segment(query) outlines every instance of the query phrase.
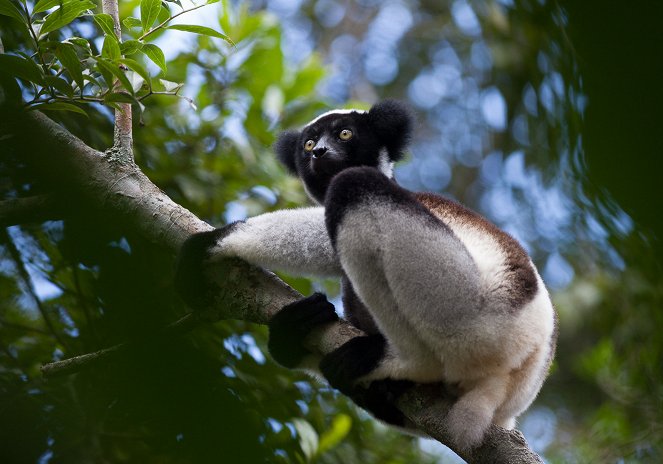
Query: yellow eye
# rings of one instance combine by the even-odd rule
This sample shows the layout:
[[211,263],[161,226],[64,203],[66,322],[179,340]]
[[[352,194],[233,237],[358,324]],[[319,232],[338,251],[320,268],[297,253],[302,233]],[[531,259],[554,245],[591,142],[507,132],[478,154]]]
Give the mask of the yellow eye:
[[307,142],[306,140],[304,147],[305,151],[309,152],[312,151],[315,145],[315,142],[312,140],[308,140]]
[[351,139],[353,135],[352,131],[348,129],[343,129],[339,134],[339,138],[344,141],[347,141]]

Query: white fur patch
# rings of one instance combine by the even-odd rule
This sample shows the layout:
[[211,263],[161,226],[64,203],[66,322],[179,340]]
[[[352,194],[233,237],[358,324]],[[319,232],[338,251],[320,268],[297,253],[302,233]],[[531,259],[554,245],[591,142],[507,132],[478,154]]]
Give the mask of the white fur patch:
[[378,159],[378,164],[377,169],[389,178],[393,177],[394,162],[390,160],[387,150],[383,147],[380,151]]
[[305,125],[302,129],[303,129],[312,125],[321,119],[327,116],[334,114],[349,114],[354,112],[362,114],[367,112],[366,110],[354,109],[336,109],[324,113],[318,116],[314,119]]

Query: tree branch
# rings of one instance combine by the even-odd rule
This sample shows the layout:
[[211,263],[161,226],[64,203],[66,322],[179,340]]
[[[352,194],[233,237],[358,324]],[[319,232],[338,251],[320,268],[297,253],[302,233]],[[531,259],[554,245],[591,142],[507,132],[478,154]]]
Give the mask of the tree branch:
[[41,223],[47,220],[58,219],[61,217],[62,213],[55,196],[51,194],[45,194],[28,197],[0,201],[0,227],[29,223]]
[[[118,107],[115,111],[114,140],[113,148],[120,151],[119,156],[127,160],[133,159],[132,113],[131,103],[118,103]],[[122,43],[121,24],[120,26],[118,0],[102,0],[102,12],[108,14],[113,18],[114,32],[119,42]],[[114,85],[118,85],[116,80]]]
[[[18,134],[30,163],[45,177],[59,176],[55,181],[62,185],[69,185],[98,208],[102,208],[110,215],[122,216],[123,222],[148,239],[175,254],[185,239],[192,233],[211,229],[208,225],[184,208],[176,204],[160,190],[133,164],[114,162],[112,158],[94,150],[40,113],[31,111],[19,122],[16,117],[5,123],[0,122],[0,137],[3,130]],[[230,260],[215,267],[212,272],[216,282],[220,282],[216,304],[204,318],[236,318],[263,324],[285,305],[301,296],[270,272],[254,267],[238,260]],[[444,419],[454,399],[439,385],[421,385],[413,388],[398,399],[397,406],[416,427],[429,436],[445,444],[450,442],[444,428]],[[492,426],[482,446],[468,453],[459,452],[460,456],[472,463],[541,463],[540,458],[530,450],[519,432],[506,430]],[[362,332],[345,322],[332,323],[312,334],[308,341],[320,353],[328,353]],[[114,350],[127,349],[113,347],[105,351],[76,358],[67,369],[74,371],[87,363],[89,359],[110,356]],[[47,141],[47,150],[34,145],[38,141]],[[20,127],[30,127],[26,133],[20,134]]]

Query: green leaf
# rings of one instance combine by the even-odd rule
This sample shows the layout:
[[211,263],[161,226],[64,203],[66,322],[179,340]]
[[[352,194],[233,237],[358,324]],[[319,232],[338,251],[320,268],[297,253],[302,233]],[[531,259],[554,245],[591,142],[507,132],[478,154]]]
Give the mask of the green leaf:
[[345,414],[338,414],[333,419],[329,429],[320,436],[319,447],[317,454],[320,455],[338,445],[348,434],[352,426],[352,421],[351,417]]
[[23,13],[14,3],[9,0],[0,0],[0,15],[3,15],[11,17],[27,25],[27,19]]
[[206,4],[208,5],[216,3],[217,3],[221,0],[207,0]]
[[141,51],[152,61],[161,68],[165,75],[167,68],[165,58],[163,51],[157,46],[153,44],[145,44]]
[[40,0],[36,3],[31,15],[46,11],[56,6],[61,6],[65,3],[72,1],[70,0]]
[[148,31],[157,18],[159,14],[161,7],[161,0],[141,0],[140,8],[141,18],[141,25],[144,33]]
[[131,55],[136,53],[142,49],[143,43],[137,40],[128,40],[120,44],[121,55]]
[[183,87],[184,83],[179,83],[161,79],[158,80],[167,92],[176,92]]
[[68,24],[85,11],[96,7],[95,3],[89,0],[72,0],[68,2],[63,2],[62,6],[53,12],[46,16],[45,20],[40,30],[40,35],[42,35],[60,28]]
[[74,46],[68,43],[59,43],[55,49],[55,54],[62,64],[67,70],[74,81],[82,88],[84,84],[82,72],[82,67],[77,54],[74,48]]
[[125,90],[131,93],[133,92],[133,88],[130,82],[117,62],[113,62],[107,61],[103,59],[98,59],[97,64],[110,90],[113,88],[113,81],[112,77],[113,75],[118,78]]
[[213,29],[208,27],[195,25],[190,25],[179,24],[175,25],[167,26],[167,29],[170,29],[188,32],[209,36],[222,39],[231,44],[234,45],[233,41],[227,36]]
[[101,14],[94,14],[93,17],[95,21],[99,26],[105,34],[114,38],[117,42],[118,40],[114,30],[114,23],[112,17],[108,14],[103,13]]
[[21,79],[43,85],[44,76],[40,67],[33,61],[16,55],[0,54],[0,68],[12,75]]
[[132,96],[126,93],[116,92],[118,93],[111,93],[107,94],[104,98],[105,103],[113,102],[118,103],[128,103],[132,104],[137,103],[137,100]]
[[69,83],[64,79],[60,77],[54,76],[46,76],[45,81],[46,85],[52,87],[61,93],[66,95],[71,98],[73,95],[73,89]]
[[102,56],[111,60],[118,60],[121,56],[120,47],[118,41],[114,35],[105,34],[105,36],[102,48]]
[[71,37],[62,42],[68,42],[78,46],[84,49],[89,52],[90,50],[90,45],[87,39],[82,38],[78,37]]
[[124,64],[129,68],[134,71],[142,77],[148,84],[151,88],[151,78],[148,72],[142,64],[135,60],[127,58],[124,58],[119,61]]
[[296,430],[299,437],[299,443],[302,451],[309,461],[315,454],[318,448],[319,439],[316,431],[310,423],[302,419],[294,418],[292,422]]
[[30,107],[30,110],[51,111],[69,111],[78,113],[84,115],[88,117],[87,113],[82,109],[74,104],[62,102],[54,102],[34,106]]
[[141,21],[138,19],[134,17],[126,17],[122,22],[125,27],[129,29],[136,27],[141,27]]

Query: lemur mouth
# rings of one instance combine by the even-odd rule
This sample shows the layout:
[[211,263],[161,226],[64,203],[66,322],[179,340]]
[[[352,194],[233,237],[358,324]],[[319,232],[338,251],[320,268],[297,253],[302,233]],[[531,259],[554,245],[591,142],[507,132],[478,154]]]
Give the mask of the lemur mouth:
[[311,167],[314,172],[319,173],[330,174],[338,172],[340,167],[340,160],[338,156],[332,151],[328,151],[320,156],[311,156]]

